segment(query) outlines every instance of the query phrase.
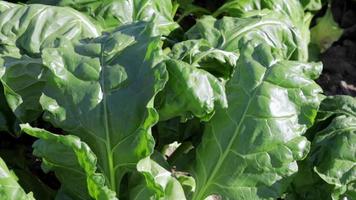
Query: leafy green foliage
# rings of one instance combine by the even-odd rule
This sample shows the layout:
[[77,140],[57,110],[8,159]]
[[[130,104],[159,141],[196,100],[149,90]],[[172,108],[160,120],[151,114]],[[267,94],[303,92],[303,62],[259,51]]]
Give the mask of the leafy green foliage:
[[62,136],[60,135],[56,135],[42,129],[34,128],[27,124],[24,124],[20,126],[24,132],[35,137],[40,138],[40,140],[36,141],[33,146],[35,155],[43,158],[43,170],[48,171],[53,170],[62,183],[61,189],[57,195],[64,195],[76,199],[89,199],[90,196],[96,199],[104,199],[113,200],[117,199],[115,196],[115,192],[111,191],[105,184],[104,175],[96,173],[97,168],[96,165],[96,157],[90,149],[88,145],[80,141],[80,139],[71,135]]
[[309,142],[302,135],[305,131],[307,126],[311,125],[317,110],[320,99],[318,94],[321,90],[312,79],[317,77],[321,70],[320,65],[288,61],[283,61],[276,50],[264,45],[254,46],[249,43],[243,47],[235,73],[226,86],[226,90],[229,107],[217,109],[213,118],[207,123],[202,142],[197,151],[197,159],[192,172],[197,182],[197,189],[193,199],[202,199],[212,194],[217,194],[230,199],[242,199],[246,198],[255,199],[259,198],[266,199],[276,198],[280,196],[288,182],[287,177],[297,172],[296,160],[300,160],[305,157],[309,149]]
[[269,11],[263,15],[256,15],[244,18],[226,17],[218,20],[210,16],[207,16],[199,20],[196,25],[189,30],[186,34],[187,38],[192,39],[206,39],[212,47],[231,52],[239,52],[239,44],[243,38],[256,44],[265,43],[270,45],[275,48],[282,49],[281,51],[286,59],[299,60],[307,60],[307,44],[308,42],[296,28],[295,30],[293,23],[286,17],[283,15]]
[[155,21],[157,25],[162,32],[166,34],[173,30],[173,29],[177,28],[177,24],[173,21],[173,17],[175,13],[174,8],[170,0],[131,0],[127,1],[119,0],[120,1],[114,0],[99,1],[91,0],[50,0],[52,1],[44,0],[32,0],[31,3],[41,3],[50,5],[67,6],[75,8],[75,9],[83,12],[89,16],[94,20],[106,30],[110,30],[115,28],[118,26],[130,23],[137,21],[150,21],[154,17],[156,18]]
[[70,8],[64,8],[39,5],[20,5],[0,13],[0,21],[1,25],[0,30],[1,45],[0,52],[0,76],[2,79],[6,98],[9,105],[19,119],[23,121],[33,121],[41,114],[42,110],[39,103],[39,98],[42,90],[45,84],[43,77],[47,72],[43,68],[39,53],[46,46],[51,46],[52,39],[59,36],[64,37],[70,40],[74,40],[86,37],[94,37],[99,36],[100,30],[95,26],[84,16],[78,12]]
[[[309,62],[310,22],[314,11],[319,10],[323,2],[317,1],[280,0],[206,1],[180,0],[107,0],[103,1],[85,0],[31,0],[26,4],[16,4],[0,1],[0,131],[27,140],[27,144],[15,144],[10,149],[6,137],[0,138],[0,155],[18,175],[20,182],[0,158],[0,199],[8,200],[27,199],[55,199],[60,200],[83,199],[109,200],[120,199],[184,200],[227,199],[239,200],[262,199],[353,199],[356,195],[355,158],[356,104],[354,98],[342,96],[324,97],[321,89],[315,82],[322,70],[321,62]],[[312,30],[312,45],[335,41],[336,37],[325,39],[320,28],[327,23],[322,20]],[[26,135],[20,135],[17,127],[20,122],[21,129]],[[30,144],[34,150],[28,155]]]
[[317,118],[317,122],[314,126],[313,132],[309,132],[308,136],[312,138],[312,144],[310,153],[306,159],[300,163],[300,169],[292,185],[291,199],[345,199],[352,199],[356,195],[355,191],[356,177],[356,149],[354,145],[356,141],[356,99],[348,96],[333,96],[325,99],[322,103]]

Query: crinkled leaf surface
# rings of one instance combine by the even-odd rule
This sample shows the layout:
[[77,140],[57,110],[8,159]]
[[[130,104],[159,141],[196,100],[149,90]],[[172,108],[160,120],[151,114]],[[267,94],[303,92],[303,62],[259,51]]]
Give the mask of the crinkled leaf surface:
[[177,43],[172,47],[172,50],[169,55],[170,58],[183,61],[197,68],[203,69],[216,77],[226,80],[230,78],[238,60],[239,54],[234,52],[225,51],[220,49],[215,48],[209,44],[208,40],[201,39],[199,40],[189,40]]
[[214,111],[215,104],[219,104],[225,107],[227,106],[224,83],[208,72],[202,69],[200,69],[179,60],[169,59],[171,60],[166,61],[167,69],[169,73],[169,80],[164,90],[161,94],[161,98],[162,104],[158,106],[160,120],[167,120],[179,116],[183,119],[190,118],[194,116],[207,120],[210,118]]
[[111,191],[105,184],[105,179],[103,175],[97,172],[97,158],[88,145],[81,141],[78,137],[70,135],[62,136],[64,135],[56,135],[43,129],[34,128],[27,124],[22,124],[21,127],[23,131],[32,136],[39,138],[41,138],[34,143],[34,155],[42,158],[43,165],[41,166],[47,171],[55,171],[56,175],[62,183],[60,190],[60,193],[64,193],[73,199],[91,199],[91,198],[99,200],[113,200],[117,199],[115,196],[115,192]]
[[5,162],[0,157],[0,195],[1,199],[8,200],[34,200],[32,193],[26,194],[25,192],[18,183],[16,175],[11,171],[7,167]]
[[160,38],[151,36],[155,29],[152,23],[141,22],[117,30],[113,32],[94,39],[81,41],[77,43],[73,43],[65,39],[58,39],[58,47],[44,49],[42,56],[44,64],[50,72],[47,77],[47,83],[40,100],[41,105],[45,111],[44,118],[57,127],[61,128],[68,133],[78,136],[89,145],[98,158],[98,167],[105,177],[110,189],[119,193],[119,185],[123,175],[127,172],[136,168],[136,163],[143,158],[147,157],[153,152],[154,142],[149,129],[158,121],[158,116],[153,106],[153,100],[155,96],[163,87],[167,79],[167,73],[161,59],[161,43]]
[[322,103],[318,115],[317,123],[313,126],[317,127],[312,129],[316,132],[308,134],[314,134],[310,153],[306,159],[300,163],[300,169],[291,187],[292,191],[290,195],[295,198],[310,199],[315,199],[319,198],[336,200],[339,199],[353,199],[356,194],[356,148],[354,144],[356,143],[356,98],[345,96],[334,96],[326,98]]
[[[267,9],[280,14],[288,18],[299,32],[301,40],[304,40],[303,44],[308,44],[310,40],[310,34],[309,30],[310,22],[312,18],[310,14],[305,14],[302,6],[299,0],[287,0],[289,1],[281,0],[231,0],[228,1],[216,11],[213,15],[217,16],[223,13],[226,15],[234,17],[244,17],[252,15],[264,15],[263,9]],[[306,49],[304,49],[304,56],[308,56],[307,55]],[[307,58],[303,57],[304,61]],[[305,46],[301,48],[306,48],[306,46]]]
[[294,21],[298,23],[303,22],[304,12],[303,8],[299,1],[300,0],[287,0],[289,1],[281,0],[257,0],[259,1],[253,0],[229,0],[212,15],[216,16],[222,13],[224,13],[230,16],[236,17],[240,17],[251,11],[257,10],[268,9],[272,10],[276,12],[280,12],[289,17]]
[[264,43],[269,45],[274,48],[281,49],[285,59],[301,60],[303,61],[307,59],[308,53],[307,45],[308,41],[303,38],[301,33],[286,16],[279,13],[274,13],[270,11],[262,15],[257,15],[249,17],[243,18],[224,17],[224,18],[218,20],[210,16],[206,16],[199,20],[196,25],[191,28],[186,34],[187,39],[206,39],[212,47],[226,51],[237,52],[239,51],[239,43],[242,42],[242,38],[253,41],[256,44]]
[[107,0],[103,1],[91,0],[50,0],[52,1],[44,0],[33,0],[32,3],[39,3],[62,6],[68,6],[83,12],[92,17],[92,19],[96,21],[105,29],[113,29],[125,24],[131,23],[137,21],[150,21],[154,16],[156,17],[155,21],[159,28],[163,34],[170,34],[168,33],[179,26],[175,23],[173,19],[175,12],[174,8],[172,4],[171,0]]
[[96,37],[100,35],[100,30],[89,21],[85,16],[70,8],[55,7],[40,5],[17,5],[17,6],[0,13],[0,73],[0,77],[4,85],[7,101],[17,117],[24,121],[33,121],[42,111],[38,101],[41,94],[41,90],[45,85],[43,77],[46,73],[46,69],[43,68],[40,56],[40,52],[43,47],[49,45],[54,38],[60,36],[72,40],[89,37]]
[[321,65],[317,63],[305,63],[293,61],[285,61],[276,49],[272,49],[267,45],[252,46],[250,42],[242,48],[236,71],[226,86],[226,91],[229,108],[218,108],[214,116],[206,125],[202,141],[197,150],[195,166],[192,170],[197,185],[193,200],[200,200],[212,194],[217,194],[226,199],[276,199],[284,192],[290,180],[290,176],[298,171],[296,160],[304,159],[309,149],[309,143],[305,137],[301,136],[308,126],[312,124],[320,102],[320,87],[313,81],[321,72]]
[[[356,101],[354,97],[348,96],[338,95],[340,96],[330,96],[323,100],[323,101],[318,112],[318,114],[317,121],[320,122],[325,120],[335,115],[340,116],[338,115],[356,116]],[[315,125],[318,126],[318,125],[319,124]]]
[[157,106],[161,120],[167,120],[178,116],[185,120],[194,116],[206,121],[210,119],[214,112],[214,107],[219,104],[225,108],[227,105],[224,86],[225,80],[230,77],[238,59],[238,54],[214,48],[205,40],[188,40],[174,45],[169,55],[170,58],[166,62],[170,78],[164,90],[160,95],[160,100]]

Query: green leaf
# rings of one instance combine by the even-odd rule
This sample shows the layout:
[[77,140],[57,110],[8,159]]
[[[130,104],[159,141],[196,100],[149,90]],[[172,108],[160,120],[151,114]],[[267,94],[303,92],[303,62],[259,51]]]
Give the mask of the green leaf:
[[159,116],[160,114],[160,120],[167,120],[179,116],[184,120],[195,116],[204,120],[209,120],[214,112],[215,103],[227,108],[224,83],[206,71],[195,67],[184,62],[171,59],[166,61],[167,69],[169,73],[169,80],[161,96],[162,104],[158,106]]
[[140,160],[137,165],[137,169],[143,176],[137,176],[131,179],[130,189],[132,189],[130,192],[130,199],[148,199],[171,200],[186,200],[185,196],[184,191],[179,181],[168,171],[153,160],[148,157],[147,158]]
[[40,100],[41,105],[44,110],[44,119],[68,133],[80,137],[92,150],[98,158],[98,167],[105,177],[110,189],[119,193],[119,185],[123,176],[128,172],[136,169],[136,165],[139,160],[148,156],[153,152],[154,142],[150,129],[158,120],[158,115],[153,107],[154,96],[164,87],[168,77],[163,60],[160,37],[154,37],[156,30],[152,23],[139,22],[128,26],[124,26],[111,33],[97,38],[71,42],[64,38],[60,38],[56,40],[57,47],[47,48],[42,51],[42,58],[48,73],[45,80],[46,85],[42,92]]
[[112,30],[122,25],[131,23],[137,21],[149,21],[155,16],[155,22],[163,34],[168,34],[174,29],[178,28],[178,26],[173,19],[175,11],[170,0],[108,0],[104,1],[88,0],[54,0],[50,1],[46,0],[32,0],[31,3],[39,3],[52,5],[65,6],[71,7],[86,14],[99,24],[106,30]]
[[34,143],[34,155],[42,158],[44,171],[55,171],[56,175],[62,183],[60,191],[65,193],[74,199],[90,199],[90,197],[99,200],[113,200],[117,199],[115,196],[115,192],[111,191],[105,184],[105,179],[103,175],[97,172],[97,158],[88,145],[81,141],[78,137],[70,135],[62,136],[64,135],[56,135],[43,129],[34,128],[27,124],[22,124],[21,129],[29,135],[39,138],[41,138]]
[[1,199],[8,200],[34,200],[32,193],[26,194],[25,192],[18,183],[16,175],[11,171],[8,169],[4,161],[0,157],[0,195]]
[[167,120],[176,117],[181,117],[182,121],[192,118],[194,116],[206,121],[210,119],[214,112],[215,105],[227,106],[224,84],[226,79],[230,78],[231,74],[235,67],[238,57],[236,53],[225,51],[211,47],[209,43],[205,40],[188,40],[174,45],[169,55],[170,58],[166,62],[170,78],[164,90],[159,96],[160,101],[157,106],[161,120]]
[[0,13],[0,39],[1,43],[0,48],[0,78],[3,83],[6,97],[9,105],[19,119],[23,121],[33,121],[41,114],[42,110],[38,102],[43,88],[45,84],[43,77],[47,70],[43,68],[40,56],[41,49],[47,46],[51,46],[52,39],[60,36],[72,40],[80,39],[88,37],[98,37],[101,31],[95,26],[83,15],[73,9],[40,5],[17,5],[17,6]]
[[187,39],[205,39],[214,48],[235,53],[239,52],[239,43],[244,42],[242,39],[251,40],[257,45],[262,43],[267,44],[274,48],[281,49],[285,59],[299,60],[303,61],[307,60],[308,55],[308,51],[307,47],[308,41],[303,38],[300,30],[296,29],[291,21],[285,16],[279,13],[274,13],[270,11],[262,15],[257,15],[249,17],[241,18],[225,17],[219,20],[216,19],[210,16],[206,16],[199,20],[196,25],[191,28],[186,34]]
[[313,137],[310,153],[306,159],[299,164],[300,170],[297,175],[291,186],[290,196],[309,200],[314,199],[331,199],[335,200],[342,199],[352,199],[356,194],[355,183],[356,185],[356,148],[354,145],[356,142],[356,99],[348,96],[333,96],[325,99],[321,104],[317,119],[312,132],[308,133]]
[[337,96],[330,96],[323,100],[323,101],[318,112],[318,115],[317,120],[320,121],[324,120],[335,115],[345,115],[356,116],[356,101],[354,97],[348,96],[339,95]]
[[[350,117],[340,116],[335,118],[329,126],[324,130],[318,133],[312,144],[311,157],[318,158],[314,163],[314,171],[327,183],[334,186],[335,190],[332,195],[334,200],[343,199],[343,196],[348,196],[347,194],[343,195],[347,190],[356,184],[356,148],[354,144],[356,143],[356,116]],[[355,195],[356,194],[356,190],[354,187],[351,192]],[[352,199],[354,197],[350,196],[348,198]]]
[[170,58],[183,61],[197,68],[203,69],[216,77],[226,80],[230,78],[236,66],[237,61],[239,56],[237,53],[225,51],[220,49],[215,48],[210,45],[208,41],[203,39],[199,40],[189,40],[177,43],[173,46],[171,51],[169,55]]
[[343,33],[343,29],[339,27],[339,26],[334,20],[331,10],[330,6],[327,10],[325,15],[317,20],[317,24],[313,27],[311,29],[311,44],[312,44],[316,45],[319,49],[321,53],[328,49],[331,45],[341,37]]
[[278,13],[286,18],[282,20],[284,21],[289,20],[294,26],[298,30],[298,34],[300,34],[300,39],[303,40],[304,46],[299,46],[303,48],[304,57],[301,57],[303,62],[306,60],[307,52],[307,47],[305,44],[308,44],[310,40],[310,34],[309,30],[310,22],[312,18],[310,14],[308,13],[305,14],[303,8],[301,4],[298,0],[287,0],[289,1],[281,0],[261,0],[257,1],[253,0],[230,0],[220,7],[212,16],[218,16],[224,14],[228,16],[237,17],[247,17],[255,15],[260,15],[262,16],[269,12]]
[[304,16],[304,12],[302,6],[298,0],[290,0],[286,1],[282,0],[262,0],[258,1],[252,0],[229,0],[218,9],[218,10],[214,12],[213,16],[218,16],[219,14],[224,13],[230,16],[237,17],[241,17],[250,11],[267,9],[272,10],[275,12],[279,12],[285,15],[290,17],[293,21],[297,22],[298,20],[302,20]]
[[6,1],[0,1],[0,13],[5,11],[11,8],[18,6],[17,4],[10,3]]
[[226,91],[229,108],[218,108],[212,119],[206,124],[202,142],[197,148],[196,159],[192,172],[197,184],[193,200],[200,200],[210,195],[215,194],[227,199],[275,199],[281,196],[289,184],[291,176],[296,173],[298,169],[296,161],[304,158],[309,150],[309,143],[305,137],[301,136],[314,121],[320,101],[321,88],[312,80],[317,78],[321,72],[321,63],[307,63],[284,60],[280,53],[264,44],[254,46],[252,42],[243,45],[235,73],[226,86]]

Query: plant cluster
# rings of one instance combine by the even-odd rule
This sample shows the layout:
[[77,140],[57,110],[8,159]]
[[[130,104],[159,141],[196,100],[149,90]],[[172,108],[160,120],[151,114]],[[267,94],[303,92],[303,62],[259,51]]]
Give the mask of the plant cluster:
[[[29,152],[23,143],[12,143],[0,150],[0,199],[9,200],[55,199],[60,200],[99,200],[130,199],[185,200],[224,199],[236,200],[271,199],[356,199],[356,99],[348,96],[323,96],[321,88],[315,81],[322,72],[322,63],[309,61],[316,60],[318,52],[323,51],[343,33],[332,20],[330,10],[312,29],[312,37],[309,29],[313,14],[323,6],[321,0],[231,0],[224,2],[210,1],[201,5],[190,0],[52,0],[32,0],[22,4],[0,1],[0,129],[2,137],[7,134],[29,142],[34,152]],[[57,188],[41,177],[30,166],[34,163],[41,163],[41,170],[60,183]],[[333,25],[330,34],[325,33],[329,23]]]

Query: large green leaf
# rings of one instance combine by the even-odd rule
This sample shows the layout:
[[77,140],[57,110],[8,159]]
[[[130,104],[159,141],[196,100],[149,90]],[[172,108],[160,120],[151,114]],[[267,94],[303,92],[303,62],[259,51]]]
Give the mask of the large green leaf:
[[97,21],[104,29],[109,30],[121,26],[121,25],[131,23],[137,21],[148,21],[155,16],[156,17],[155,21],[159,28],[163,34],[170,34],[168,33],[179,26],[174,22],[173,18],[175,13],[175,10],[170,0],[104,0],[106,1],[89,0],[32,0],[31,3],[40,3],[52,5],[64,6],[68,6],[83,12],[92,17],[93,20]]
[[249,43],[243,45],[235,73],[226,86],[226,91],[229,107],[225,108],[218,108],[212,119],[206,125],[202,141],[197,150],[195,164],[192,172],[198,185],[192,200],[200,200],[210,195],[215,194],[227,199],[275,199],[281,196],[290,182],[290,178],[298,169],[296,161],[304,158],[309,150],[309,143],[305,137],[301,136],[314,121],[320,101],[320,87],[312,80],[318,77],[321,72],[321,65],[317,63],[305,63],[293,61],[285,61],[278,51],[264,44],[256,46]]
[[242,42],[242,38],[246,38],[257,44],[264,43],[269,45],[274,48],[281,49],[285,59],[301,60],[304,61],[308,58],[308,48],[307,50],[308,41],[303,36],[299,29],[295,28],[292,22],[284,15],[277,12],[268,11],[266,13],[243,18],[225,17],[219,20],[209,16],[204,17],[198,21],[196,25],[191,28],[186,34],[187,39],[206,39],[212,47],[223,50],[233,52],[239,52],[239,43]]
[[4,200],[34,200],[32,193],[26,194],[25,192],[17,182],[17,178],[15,174],[7,168],[7,167],[4,161],[0,158],[0,198]]
[[[298,0],[287,0],[289,1],[281,0],[261,0],[257,1],[253,0],[230,0],[218,9],[213,15],[217,16],[223,13],[226,15],[236,17],[244,17],[252,15],[263,15],[263,9],[267,9],[272,11],[275,13],[279,13],[283,15],[290,20],[293,24],[298,30],[301,38],[305,44],[308,44],[310,40],[310,35],[309,28],[312,17],[309,13],[305,14],[303,8],[301,4]],[[304,46],[304,50],[306,51],[306,46]],[[308,52],[304,52],[305,54]]]
[[98,167],[105,177],[110,189],[119,193],[119,187],[122,177],[129,171],[136,169],[136,162],[150,155],[153,151],[154,143],[150,129],[158,120],[158,116],[153,106],[153,101],[156,94],[162,89],[168,78],[162,58],[160,37],[151,37],[156,33],[152,23],[141,22],[129,26],[125,26],[109,34],[105,34],[101,37],[76,42],[72,42],[64,38],[58,38],[55,43],[59,46],[44,49],[42,55],[43,62],[49,72],[46,78],[46,85],[42,92],[40,100],[41,105],[44,110],[44,119],[50,122],[55,126],[61,128],[67,133],[78,136],[89,145],[98,158]]
[[51,171],[55,171],[57,176],[62,183],[60,190],[60,193],[64,193],[68,196],[74,199],[90,199],[90,197],[99,200],[113,200],[117,199],[115,196],[115,192],[111,191],[105,184],[105,179],[103,175],[97,172],[97,158],[88,145],[83,142],[77,137],[70,135],[62,136],[64,135],[56,135],[43,129],[34,128],[27,124],[22,124],[21,129],[29,135],[39,138],[41,138],[34,143],[34,155],[42,158],[43,165],[42,166],[46,172]]
[[356,195],[356,148],[354,144],[356,143],[356,98],[345,96],[333,96],[325,99],[322,103],[318,115],[317,122],[309,134],[312,139],[311,151],[307,158],[299,164],[300,170],[297,175],[291,186],[291,191],[289,195],[291,199],[331,199],[335,200],[342,199],[353,199]]
[[[166,120],[178,116],[184,119],[195,116],[207,121],[214,114],[215,106],[219,104],[227,107],[224,89],[224,81],[229,79],[235,67],[239,52],[239,45],[243,38],[253,39],[256,44],[263,43],[267,43],[274,47],[283,49],[284,58],[292,58],[295,54],[298,58],[300,52],[304,53],[303,45],[307,44],[298,34],[298,30],[294,28],[290,22],[281,15],[269,13],[268,15],[262,16],[256,16],[248,18],[232,18],[226,17],[220,20],[210,17],[206,17],[200,20],[187,34],[188,40],[174,45],[170,54],[171,60],[167,61],[167,67],[170,77],[167,85],[161,96],[158,107],[161,120]],[[304,58],[307,54],[301,55],[300,59]],[[282,17],[282,19],[276,17]]]
[[101,31],[89,21],[85,16],[70,8],[66,8],[38,5],[19,5],[0,13],[0,77],[4,84],[4,88],[7,100],[17,117],[24,121],[33,121],[42,111],[38,101],[41,94],[41,90],[45,84],[43,78],[47,70],[43,68],[40,56],[41,49],[45,46],[51,45],[53,38],[60,36],[72,40],[90,37],[98,37]]

